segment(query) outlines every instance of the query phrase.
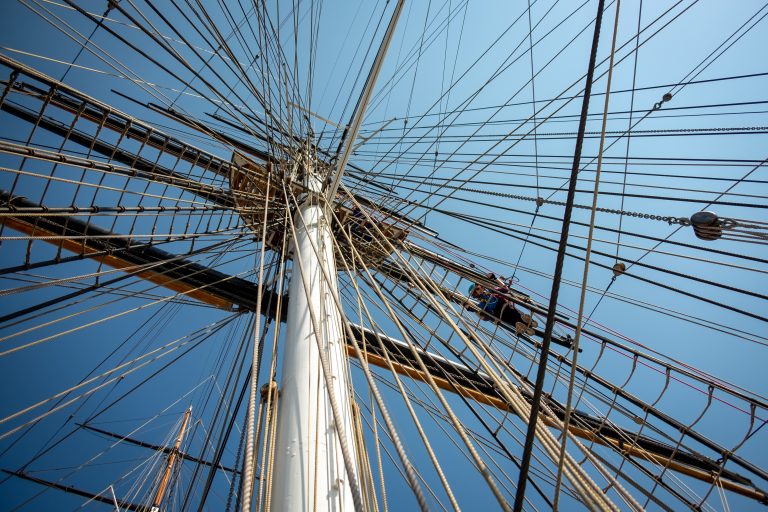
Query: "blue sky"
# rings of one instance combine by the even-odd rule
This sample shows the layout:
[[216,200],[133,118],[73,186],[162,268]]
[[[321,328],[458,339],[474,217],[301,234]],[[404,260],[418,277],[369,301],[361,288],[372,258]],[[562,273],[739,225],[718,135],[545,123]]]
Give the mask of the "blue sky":
[[[536,203],[474,192],[467,189],[564,201],[581,99],[549,101],[581,93],[596,3],[531,1],[534,49],[531,63],[527,2],[406,2],[359,138],[372,137],[355,151],[351,163],[376,175],[379,182],[390,184],[405,176],[397,195],[423,204],[412,216],[425,214],[424,204],[528,231]],[[768,38],[760,2],[643,2],[642,27],[669,9],[680,16],[663,28],[659,22],[642,34],[649,39],[633,57],[639,3],[622,2],[618,42],[613,82],[599,207],[684,218],[704,207],[724,191],[732,193],[719,200],[760,205],[761,209],[721,205],[712,208],[721,216],[765,222],[766,169],[753,167],[765,158],[765,118],[764,99],[766,76],[731,77],[764,73],[762,57]],[[701,242],[687,226],[679,230],[663,222],[602,212],[596,219],[599,227],[624,230],[617,256],[616,231],[596,230],[593,261],[609,266],[626,261],[630,272],[668,288],[622,275],[610,286],[611,295],[599,301],[612,276],[610,269],[592,265],[585,309],[593,320],[610,328],[633,348],[693,367],[764,397],[765,322],[695,299],[699,296],[759,314],[765,310],[762,299],[662,272],[672,271],[760,293],[766,289],[765,265],[707,251],[707,247],[764,259],[763,245],[728,241]],[[270,6],[288,62],[293,63],[301,98],[321,145],[335,151],[339,132],[320,118],[346,125],[393,6],[380,2],[299,4],[299,35],[294,41],[286,5]],[[69,387],[115,349],[120,357],[154,348],[231,315],[196,305],[148,307],[1,359],[2,416]],[[216,96],[200,79],[187,89],[179,83],[191,74],[113,11],[109,25],[170,70],[163,70],[100,29],[92,41],[143,80],[157,86],[152,96],[144,85],[85,69],[69,70],[66,83],[229,161],[232,149],[190,133],[166,118],[117,94],[121,92],[142,102],[174,101],[174,107],[207,120],[216,107],[196,95]],[[199,451],[221,386],[237,362],[236,346],[246,331],[246,319],[237,319],[184,357],[183,369],[164,371],[101,418],[110,428],[123,433],[160,414],[139,436],[161,443],[191,401],[201,421],[189,450]],[[659,398],[658,407],[686,422],[705,412],[697,427],[713,438],[736,444],[750,423],[741,403],[707,405],[706,386],[682,379],[667,386],[659,365],[634,365],[632,357],[584,337],[580,364],[650,403]],[[430,210],[425,223],[478,266],[518,280],[518,286],[546,305],[555,252]],[[59,79],[66,68],[32,55],[69,62],[78,51],[74,44],[20,2],[6,5],[0,26],[2,52]],[[578,190],[592,190],[615,3],[608,3],[604,18]],[[429,429],[467,508],[493,507],[493,498],[444,433],[430,419]],[[42,476],[61,475],[52,469],[84,462],[109,443],[81,432],[39,461]],[[255,112],[262,109],[222,59],[200,74],[236,106],[243,98]],[[2,467],[17,468],[67,420],[64,412],[47,420],[2,457]],[[146,304],[146,299],[127,299],[108,305],[105,299],[91,299],[99,308],[37,332],[53,334]],[[433,485],[437,482],[397,393],[386,393],[405,441]],[[575,319],[583,262],[567,257],[559,302]],[[151,372],[141,369],[110,392],[97,393],[82,410],[69,409],[79,421]],[[92,467],[71,483],[95,489],[126,471],[122,464]],[[533,224],[534,233],[557,239],[562,207],[546,203]],[[234,273],[251,272],[256,262],[251,241],[240,252],[228,254],[218,268]],[[49,289],[2,298],[3,312],[58,296],[61,291]],[[10,480],[0,486],[0,502],[11,507],[37,489],[31,484]],[[94,25],[56,3],[28,4],[57,14],[85,35]],[[411,509],[414,503],[390,463],[385,470],[394,488],[389,504]],[[46,267],[45,277],[65,277],[97,270],[92,261]],[[4,240],[1,252],[5,267],[22,262],[27,244]],[[668,91],[674,98],[638,123],[630,142],[615,136],[627,130],[629,109],[636,123]],[[26,138],[29,128],[5,115],[1,134],[6,141]],[[79,500],[49,492],[26,509],[67,505],[78,506]],[[160,10],[175,15],[175,25],[194,46],[207,44],[168,4]],[[765,444],[757,434],[738,452],[757,462],[766,459]],[[662,245],[656,253],[645,254],[655,243],[627,233],[666,238],[698,248]],[[18,188],[26,196],[39,198],[41,180],[24,178]],[[116,73],[86,51],[76,63],[81,66]],[[110,461],[149,456],[138,448],[104,454]],[[574,224],[569,242],[584,247],[587,227]],[[388,335],[401,337],[391,321],[378,311],[374,316]],[[226,36],[230,29],[225,15],[214,5],[209,11]],[[51,189],[49,201],[68,200],[72,190],[62,186]],[[454,190],[436,188],[446,178],[473,181]],[[108,178],[114,187],[144,187],[141,181]],[[168,35],[172,32],[143,3],[139,8]],[[533,115],[538,120],[557,115],[536,127],[538,139],[517,137],[532,130]],[[172,43],[195,67],[203,64],[182,44]],[[520,353],[511,360],[524,374],[530,371],[530,363]],[[36,241],[34,257],[49,258],[54,250]],[[101,205],[116,200],[117,192],[100,191],[96,197]],[[729,496],[731,507],[745,510],[758,505]],[[249,50],[232,42],[236,58],[249,62]],[[755,27],[734,42],[729,36],[746,23]],[[589,210],[576,209],[572,220],[588,224]],[[77,177],[81,171],[59,168],[56,176]],[[234,437],[224,459],[232,464],[237,441]],[[578,192],[576,204],[590,205],[590,193]],[[563,398],[565,390],[549,381],[546,389]],[[102,2],[83,3],[88,11],[103,12]],[[453,275],[448,280],[463,293],[466,283]],[[725,129],[713,135],[692,135],[692,130]],[[1,165],[12,168],[19,162],[4,154]],[[11,187],[12,174],[2,173],[2,189]],[[50,165],[29,165],[37,173],[50,173]],[[689,131],[683,136],[667,136],[657,130]],[[157,160],[170,168],[179,164],[164,155]],[[702,327],[703,320],[713,320],[722,331]],[[52,143],[50,137],[37,134],[34,144]],[[204,381],[186,401],[173,402]],[[216,491],[226,495],[226,485],[219,476]],[[355,383],[366,390],[358,371],[353,369]],[[131,291],[150,287],[131,280]],[[93,197],[82,191],[81,204],[89,204]],[[453,196],[440,204],[436,192]],[[437,120],[447,126],[438,139]],[[641,262],[658,269],[631,265],[642,256]],[[414,135],[426,139],[409,148]],[[710,54],[728,48],[709,64]],[[465,411],[467,424],[481,428]],[[131,229],[123,218],[117,228]],[[243,28],[244,41],[254,36]],[[538,72],[531,86],[531,68]],[[619,196],[623,190],[638,197]]]

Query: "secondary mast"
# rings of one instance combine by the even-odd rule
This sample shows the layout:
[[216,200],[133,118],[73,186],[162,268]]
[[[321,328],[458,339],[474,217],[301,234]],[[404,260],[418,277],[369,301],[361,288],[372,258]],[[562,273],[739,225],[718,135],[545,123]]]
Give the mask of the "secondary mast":
[[174,465],[180,453],[180,449],[191,414],[191,405],[185,413],[181,427],[173,448],[168,456],[165,468],[155,495],[150,512],[160,512],[160,508],[168,486]]

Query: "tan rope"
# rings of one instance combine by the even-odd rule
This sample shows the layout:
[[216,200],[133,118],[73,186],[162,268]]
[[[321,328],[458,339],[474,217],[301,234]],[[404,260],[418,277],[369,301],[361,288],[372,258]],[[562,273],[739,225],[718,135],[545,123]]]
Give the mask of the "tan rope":
[[[400,378],[397,373],[378,332],[374,331],[375,336],[384,356],[387,365],[403,398],[410,415],[426,449],[432,463],[435,467],[436,471],[454,510],[461,510],[457,502],[450,485],[419,419],[404,388]],[[374,322],[373,318],[365,303],[361,302],[360,305],[365,313],[369,321]],[[353,252],[367,273],[368,269],[358,252],[352,247]],[[356,292],[360,295],[361,293],[355,280],[353,278],[351,282]],[[347,272],[352,274],[342,253],[341,258]]]
[[[395,307],[397,307],[404,317],[407,318],[409,317],[415,320],[416,324],[417,325],[427,330],[431,335],[436,336],[438,335],[427,325],[425,323],[423,319],[419,318],[401,304],[394,303]],[[427,395],[426,397],[428,401],[429,401],[433,408],[437,409],[438,407]],[[496,463],[491,459],[497,467],[502,473],[506,475]],[[449,382],[453,382],[449,375],[448,375],[446,380]],[[503,427],[505,431],[509,433],[514,436],[506,427]],[[504,423],[495,418],[493,419],[500,424]],[[554,472],[551,472],[552,476],[552,480],[554,483]],[[448,420],[447,416],[441,416],[442,418]],[[472,434],[472,437],[477,438],[476,434]],[[490,336],[494,335],[491,333],[486,333]],[[503,343],[503,341],[499,338],[495,338],[497,339]],[[505,417],[509,412],[504,412]],[[527,358],[531,359],[533,357],[532,355]],[[476,327],[482,329],[481,325]],[[486,454],[487,454],[487,450],[483,450]],[[482,444],[479,448],[483,449]],[[379,309],[383,311],[383,307]],[[534,453],[534,457],[538,458]],[[471,460],[468,455],[468,460]],[[509,346],[507,343],[505,346]],[[520,432],[520,429],[517,430]]]
[[[271,425],[270,430],[265,429],[265,438],[269,435],[269,440],[265,439],[261,459],[262,463],[259,482],[258,499],[265,495],[264,501],[257,503],[256,510],[269,510],[271,495],[273,448],[276,426]],[[276,321],[273,337],[269,375],[269,379],[275,379],[278,350],[278,344],[281,328],[281,323]],[[288,240],[287,230],[283,229],[283,239],[281,244],[277,290],[282,290],[284,285],[285,271],[285,257]],[[278,393],[269,393],[267,400],[267,422],[276,418],[276,403],[278,398]],[[275,318],[281,318],[283,305],[283,294],[278,293]],[[287,226],[288,209],[284,209],[283,216],[283,227]],[[287,197],[283,198],[287,205]]]
[[[80,388],[101,378],[106,377],[130,365],[154,355],[151,359],[145,361],[140,364],[104,381],[97,386],[67,400],[61,402],[37,416],[20,425],[0,434],[0,441],[24,428],[34,424],[56,412],[65,408],[83,398],[89,396],[112,383],[120,381],[129,375],[198,340],[192,335],[186,335],[152,351],[119,366],[81,383],[0,419],[0,424],[18,417],[52,401],[62,397]],[[217,328],[221,328],[238,315],[234,315],[222,322],[215,323]],[[194,333],[194,335],[206,334],[211,330],[212,326],[207,327]]]
[[[65,335],[70,334],[107,321],[156,305],[164,303],[171,302],[178,297],[186,295],[198,290],[200,290],[217,283],[211,283],[182,292],[173,296],[167,297],[111,315],[93,321],[88,323],[79,325],[70,329],[56,333],[50,335],[4,351],[0,353],[0,357],[50,341]],[[121,299],[120,298],[113,301],[95,306],[86,310],[81,311],[41,324],[36,325],[27,329],[8,335],[0,339],[1,342],[53,324],[98,309]],[[230,279],[237,276],[230,276],[225,279]],[[153,286],[147,289],[152,289],[159,286]]]
[[[505,497],[501,493],[493,479],[484,462],[479,456],[473,444],[468,438],[459,419],[455,415],[434,381],[418,353],[410,338],[378,286],[375,282],[367,267],[363,268],[367,275],[374,290],[382,300],[391,318],[401,332],[405,341],[413,352],[415,358],[420,368],[425,374],[428,383],[436,395],[447,412],[457,432],[467,446],[481,474],[485,479],[500,505],[506,510],[510,508]],[[360,261],[363,261],[351,240],[343,229],[342,231],[353,253]]]
[[[450,311],[456,314],[450,302],[437,285],[429,280],[423,280],[415,273],[414,283],[418,286],[451,328],[455,331],[498,387],[499,391],[521,417],[527,417],[530,406],[525,400],[519,389],[510,385],[508,381],[500,376],[500,367],[492,368],[490,363],[496,364],[493,357],[486,351],[486,358],[461,330],[446,311]],[[568,455],[565,462],[565,472],[586,504],[592,508],[617,510],[616,506],[607,498],[576,461]],[[344,186],[345,191],[358,206],[371,224],[378,232],[377,241],[388,249],[400,259],[409,273],[414,273],[398,249],[394,247],[378,228],[375,223]],[[549,456],[554,460],[558,444],[551,432],[544,425],[538,424],[536,428],[536,434]],[[435,295],[443,301],[442,305],[436,301]],[[482,348],[482,342],[477,337],[473,336]],[[432,288],[430,293],[425,286]],[[492,491],[496,486],[491,486]],[[501,497],[501,503],[505,498]]]
[[[368,388],[368,398],[370,403],[369,410],[372,417],[372,431],[377,458],[377,468],[380,481],[380,485],[382,498],[383,512],[388,511],[386,488],[384,478],[380,447],[379,446],[379,439],[373,393]],[[357,302],[357,310],[359,314],[358,322],[362,327],[363,323],[362,307],[363,301],[363,296],[358,292],[355,298]],[[374,503],[377,512],[378,512],[378,503],[374,486],[373,477],[369,461],[368,467],[371,472],[371,491],[373,495]],[[363,352],[366,363],[368,359],[368,348],[367,344],[363,346]],[[352,265],[352,272],[356,274],[356,265],[353,258]],[[342,258],[342,259],[346,266],[346,259]],[[350,391],[354,394],[354,388]],[[362,429],[362,417],[361,420],[360,418]],[[353,382],[350,376],[350,382]],[[358,286],[355,290],[359,290]]]
[[253,480],[255,463],[254,459],[255,429],[255,416],[258,382],[259,356],[258,345],[261,322],[261,311],[263,287],[264,266],[270,186],[271,182],[271,175],[267,173],[267,179],[264,208],[260,255],[260,259],[255,318],[253,351],[251,365],[251,376],[247,414],[246,434],[246,450],[243,464],[242,509],[247,512],[251,512],[251,503],[253,488]]
[[262,510],[267,511],[271,510],[271,497],[273,477],[276,442],[277,428],[277,415],[279,404],[279,393],[269,393],[272,400],[272,405],[268,416],[271,420],[271,427],[269,443],[269,451],[267,459],[267,470],[265,488],[265,494],[264,505]]
[[[572,349],[572,362],[568,387],[568,394],[565,406],[565,415],[562,429],[563,433],[558,458],[558,469],[554,495],[553,510],[558,509],[560,489],[565,463],[565,457],[568,438],[573,436],[567,436],[571,421],[572,409],[571,404],[572,400],[578,356],[586,294],[586,284],[588,280],[589,266],[596,216],[597,204],[604,147],[615,52],[621,1],[617,0],[616,5],[610,59],[608,70],[601,133],[596,172],[594,180],[594,189],[589,231],[586,250],[578,316],[575,337]],[[574,443],[579,447],[599,472],[606,476],[622,497],[633,510],[642,510],[643,508],[602,466],[598,460],[578,440],[574,439]]]
[[120,187],[115,187],[91,183],[70,179],[46,175],[29,171],[24,171],[16,169],[0,166],[0,171],[3,171],[21,176],[27,176],[35,178],[44,179],[49,182],[54,181],[74,185],[89,187],[101,190],[105,190],[113,192],[118,192],[122,194],[136,195],[160,200],[165,199],[177,203],[183,203],[204,205],[208,203],[205,201],[189,199],[182,199],[174,197],[128,190]]

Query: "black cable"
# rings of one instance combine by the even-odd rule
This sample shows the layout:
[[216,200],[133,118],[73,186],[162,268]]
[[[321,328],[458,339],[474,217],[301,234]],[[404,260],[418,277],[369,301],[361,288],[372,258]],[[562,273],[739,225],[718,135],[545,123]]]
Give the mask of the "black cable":
[[[212,463],[202,490],[198,507],[198,512],[202,511],[217,472],[217,467],[220,463],[236,420],[244,397],[249,387],[253,368],[250,368],[246,374],[235,406],[232,409],[232,399],[228,400],[224,417],[230,420],[222,425],[215,453],[212,459]],[[243,350],[247,345],[251,328],[250,325],[245,333],[240,349],[243,355],[236,373],[232,372],[229,377],[232,381],[232,393],[233,397],[236,390],[235,384],[238,380],[244,367],[248,350]],[[186,510],[188,501],[191,495],[193,485],[190,485],[186,494],[182,510]],[[260,343],[262,344],[270,323],[270,319],[268,316]],[[223,400],[217,404],[217,411],[214,416],[218,416]],[[206,451],[207,443],[204,443],[202,451]],[[196,475],[200,465],[194,470]]]
[[593,39],[584,91],[579,130],[579,135],[576,144],[560,240],[555,267],[553,281],[538,368],[523,452],[521,459],[521,466],[514,506],[514,512],[522,512],[525,495],[525,490],[535,436],[536,426],[541,405],[541,400],[546,372],[546,365],[549,354],[553,331],[563,265],[565,257],[571,215],[580,165],[580,161],[593,78],[603,12],[605,0],[599,0],[595,21]]
[[[669,244],[681,247],[709,252],[739,259],[742,259],[768,265],[768,259],[757,257],[742,253],[734,253],[710,247],[703,248],[699,246],[682,242],[660,238],[649,235],[634,232],[624,231],[625,234],[635,237]],[[503,206],[498,204],[472,200],[471,199],[454,196],[451,199],[464,203],[475,205],[484,206],[512,213],[528,215],[534,215],[534,213],[529,211]],[[434,208],[434,211],[470,222],[473,217],[465,214],[460,214],[456,212],[438,208]],[[597,225],[597,229],[614,233],[619,232],[614,228]],[[551,220],[560,220],[559,218],[545,214],[539,213],[539,217]],[[583,226],[589,226],[589,224],[577,221],[571,221],[571,224]],[[587,206],[579,205],[574,205],[574,207],[583,208],[588,208]],[[499,233],[513,236],[506,232],[498,231]]]
[[[748,101],[668,107],[663,110],[667,112],[683,110],[693,110],[740,106],[765,105],[768,101],[763,100],[759,101]],[[533,122],[533,118],[511,118],[486,121],[477,121],[455,122],[450,124],[451,128],[485,125],[490,126]],[[733,111],[729,112],[720,112],[693,114],[686,114],[655,116],[655,118],[668,118],[677,119],[687,117],[694,117],[728,115],[740,115],[762,113],[764,111]],[[618,116],[625,115],[631,116],[638,113],[645,113],[648,109],[636,109],[632,106],[629,110],[608,111],[609,120],[628,118]],[[548,122],[556,121],[569,123],[578,120],[578,114],[562,114],[547,117]],[[380,128],[375,130],[371,129],[361,131],[361,135],[368,133],[378,133],[391,132],[397,130],[396,128]],[[444,126],[444,122],[434,125],[421,125],[413,129],[421,129],[430,130]],[[589,113],[588,118],[592,118],[596,121],[602,118],[603,113]]]
[[[622,274],[687,296],[732,311],[760,320],[764,322],[768,322],[768,318],[715,300],[704,297],[699,294],[695,294],[667,284],[647,278],[626,271]],[[507,235],[520,240],[524,240],[525,232],[509,228],[500,228],[477,221],[466,218],[464,220],[470,223],[483,227],[492,231]],[[590,264],[595,265],[612,271],[612,266],[604,264],[591,260]],[[529,243],[533,244],[546,249],[553,250],[553,248],[544,244],[530,240]],[[746,290],[738,289],[734,290],[749,295],[759,296],[760,294]],[[649,266],[636,261],[632,263],[642,266],[647,266],[652,269],[664,272],[666,271],[657,267]],[[567,256],[583,261],[585,258],[572,253],[566,252]],[[697,282],[697,277],[677,273],[670,271],[673,275],[680,275],[691,279]],[[542,239],[551,242],[555,241],[539,235],[531,235],[532,237]],[[566,246],[578,249],[583,251],[585,249],[568,243]],[[730,289],[729,285],[718,283],[716,285],[726,289]],[[611,258],[614,256],[602,252],[598,254]],[[450,214],[459,217],[463,217],[456,213]],[[592,252],[597,254],[598,252],[594,250]],[[521,233],[517,235],[511,233]]]
[[[617,192],[601,191],[600,194],[606,196],[615,196],[658,200],[667,201],[696,203],[705,204],[708,206],[735,206],[743,208],[749,208],[768,209],[768,204],[743,203],[728,201],[714,201],[684,197],[668,197],[645,194],[623,193]],[[480,184],[488,182],[477,182],[473,181],[468,183],[463,183],[460,185],[450,185],[444,184],[439,187],[457,191],[464,191],[472,193],[493,195],[503,197],[505,193],[485,190],[468,188],[470,184]],[[493,183],[496,185],[502,187],[523,188],[530,189],[529,185],[504,182],[506,183]],[[426,179],[400,177],[400,181],[408,182],[425,183],[429,180],[433,180],[436,178],[424,178]],[[560,191],[562,187],[545,186],[541,185],[537,187],[543,190]],[[585,189],[575,189],[575,193],[594,194],[593,190]],[[709,191],[688,190],[688,192],[714,193]],[[413,190],[421,191],[418,188]]]

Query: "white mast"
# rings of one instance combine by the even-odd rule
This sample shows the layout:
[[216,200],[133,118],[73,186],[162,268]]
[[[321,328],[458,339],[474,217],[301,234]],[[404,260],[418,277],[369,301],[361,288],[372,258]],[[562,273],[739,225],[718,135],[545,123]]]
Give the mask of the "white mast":
[[[274,467],[274,478],[271,502],[274,511],[298,511],[303,510],[336,511],[353,509],[352,488],[343,459],[340,436],[344,437],[348,447],[354,447],[352,418],[345,360],[342,320],[333,298],[336,293],[336,270],[330,221],[320,201],[320,182],[310,178],[311,191],[294,216],[296,234],[293,244],[293,273],[290,285],[279,407]],[[322,347],[327,357],[331,376],[330,392],[322,369],[318,347]],[[335,398],[342,421],[341,430],[335,425],[330,399]],[[357,482],[359,472],[353,457],[353,469]],[[323,276],[323,268],[330,280]]]
[[[304,176],[308,194],[294,216],[295,225],[293,271],[290,286],[278,418],[271,504],[274,511],[336,511],[360,509],[362,505],[353,503],[353,493],[360,499],[359,481],[359,467],[351,449],[355,445],[345,358],[345,343],[342,319],[334,301],[338,297],[333,237],[324,205],[333,203],[391,39],[404,3],[398,0],[350,124],[348,136],[327,190],[323,191],[322,182],[313,164],[314,159],[308,155]],[[319,350],[323,350],[328,364],[324,373]],[[335,424],[331,400],[336,401],[336,417],[340,425]],[[347,462],[345,466],[342,447],[347,451]]]

